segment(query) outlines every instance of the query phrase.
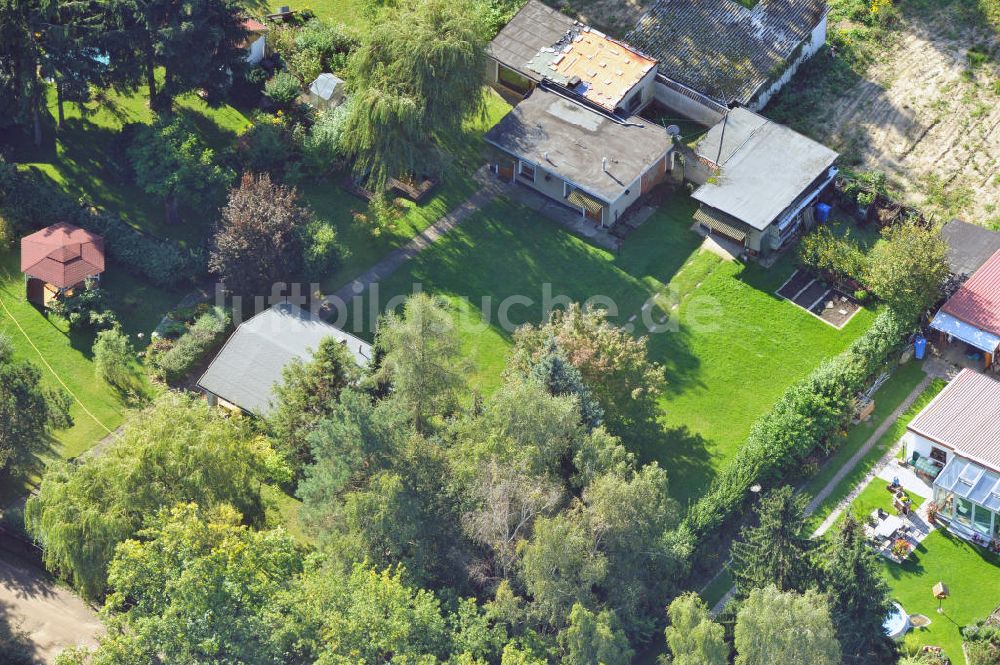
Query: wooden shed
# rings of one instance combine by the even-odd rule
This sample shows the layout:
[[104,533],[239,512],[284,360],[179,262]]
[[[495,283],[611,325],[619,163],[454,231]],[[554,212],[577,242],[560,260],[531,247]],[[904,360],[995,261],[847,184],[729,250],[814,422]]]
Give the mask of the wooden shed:
[[67,223],[58,223],[23,238],[21,242],[21,270],[25,276],[27,298],[31,302],[44,307],[57,297],[71,293],[74,289],[82,287],[87,280],[98,278],[105,268],[104,237]]

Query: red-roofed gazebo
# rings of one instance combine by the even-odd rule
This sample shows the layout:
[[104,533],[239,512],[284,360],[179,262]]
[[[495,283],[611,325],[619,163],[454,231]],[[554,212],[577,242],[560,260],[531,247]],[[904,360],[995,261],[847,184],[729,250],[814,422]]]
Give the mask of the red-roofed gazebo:
[[28,300],[45,307],[54,298],[68,293],[84,284],[86,280],[96,278],[105,270],[104,242],[103,237],[70,224],[60,222],[21,239],[21,269],[25,276]]

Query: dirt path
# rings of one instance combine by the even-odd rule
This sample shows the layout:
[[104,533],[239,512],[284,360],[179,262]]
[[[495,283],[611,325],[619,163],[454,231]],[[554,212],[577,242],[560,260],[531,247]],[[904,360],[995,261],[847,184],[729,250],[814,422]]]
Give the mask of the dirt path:
[[10,622],[26,633],[35,650],[35,654],[42,662],[51,663],[63,649],[73,646],[96,646],[96,636],[104,630],[95,612],[77,596],[69,590],[56,584],[45,572],[4,551],[0,557],[0,609]]
[[[830,102],[825,113],[811,121],[813,135],[840,150],[849,161],[859,161],[862,168],[883,170],[911,203],[930,208],[942,217],[957,215],[982,223],[1000,223],[1000,182],[997,166],[1000,155],[1000,85],[999,80],[1000,40],[984,21],[977,25],[966,24],[945,10],[935,17],[911,16],[904,18],[904,26],[888,56],[874,66],[867,77]],[[970,61],[970,46],[977,50]]]

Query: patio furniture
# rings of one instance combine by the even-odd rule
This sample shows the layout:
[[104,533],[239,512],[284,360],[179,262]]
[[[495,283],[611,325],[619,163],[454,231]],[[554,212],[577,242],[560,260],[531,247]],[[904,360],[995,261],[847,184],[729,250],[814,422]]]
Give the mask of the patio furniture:
[[900,529],[905,526],[905,521],[899,517],[894,515],[888,515],[875,529],[875,535],[880,538],[889,539],[895,536]]

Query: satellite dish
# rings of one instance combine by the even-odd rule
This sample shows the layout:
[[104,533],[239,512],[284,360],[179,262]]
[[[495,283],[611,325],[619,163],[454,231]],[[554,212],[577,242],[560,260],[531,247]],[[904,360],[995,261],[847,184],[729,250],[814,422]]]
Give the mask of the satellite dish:
[[672,124],[666,127],[666,132],[671,136],[679,136],[681,131],[679,126]]

